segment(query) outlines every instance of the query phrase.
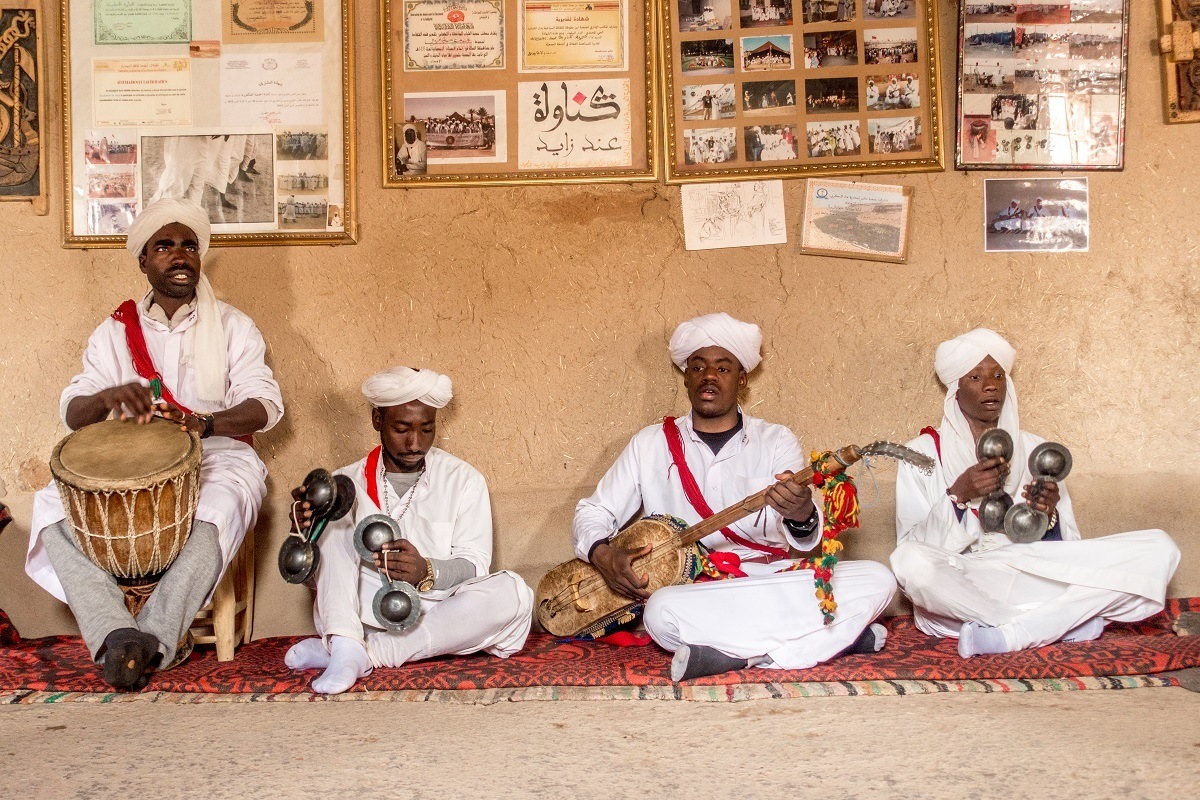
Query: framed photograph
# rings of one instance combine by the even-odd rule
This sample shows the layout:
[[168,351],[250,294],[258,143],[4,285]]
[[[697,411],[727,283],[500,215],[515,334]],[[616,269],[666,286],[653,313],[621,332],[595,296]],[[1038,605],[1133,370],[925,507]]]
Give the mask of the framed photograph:
[[1159,52],[1162,60],[1165,108],[1165,119],[1167,123],[1185,123],[1200,122],[1200,49],[1195,47],[1195,33],[1200,30],[1200,3],[1177,0],[1158,0],[1160,24]]
[[1025,179],[984,179],[985,252],[1044,251],[1067,251],[1086,252],[1089,246],[1088,179],[1084,178]]
[[806,186],[800,248],[802,253],[870,260],[903,263],[907,260],[908,232],[912,188],[894,185],[822,179],[808,179]]
[[[739,181],[760,177],[805,177],[814,173],[854,173],[933,171],[943,169],[938,75],[936,10],[930,0],[740,0],[736,7],[706,0],[660,0],[661,20],[659,39],[666,178],[668,183]],[[716,86],[731,87],[734,103],[714,111],[697,102]]]
[[0,0],[0,201],[31,201],[35,214],[44,215],[48,212],[45,160],[47,149],[43,146],[46,98],[44,80],[46,73],[42,31],[45,20],[40,0]]
[[1129,16],[1127,0],[1041,0],[1035,3],[1006,0],[962,0],[960,14],[956,162],[958,169],[1122,169]]
[[[383,185],[388,188],[566,183],[655,181],[660,175],[655,132],[657,87],[650,0],[380,0],[383,119]],[[708,77],[678,99],[698,119],[720,119],[735,115],[736,89],[722,78]],[[716,76],[733,70],[732,42],[725,48],[700,48],[690,55],[697,75]],[[729,1],[709,3],[687,23],[699,31],[733,25]]]
[[159,198],[190,198],[208,210],[215,245],[339,244],[356,242],[352,0],[90,0],[61,0],[64,163],[64,245],[77,248],[122,247],[128,225],[141,208]]

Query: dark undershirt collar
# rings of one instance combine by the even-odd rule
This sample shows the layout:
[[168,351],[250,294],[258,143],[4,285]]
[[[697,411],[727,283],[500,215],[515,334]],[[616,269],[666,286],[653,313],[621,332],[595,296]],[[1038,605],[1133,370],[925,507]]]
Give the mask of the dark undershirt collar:
[[743,426],[742,414],[739,412],[736,425],[732,428],[726,431],[714,433],[704,432],[693,429],[696,434],[710,449],[714,455],[718,454],[724,445],[738,433],[742,430]]

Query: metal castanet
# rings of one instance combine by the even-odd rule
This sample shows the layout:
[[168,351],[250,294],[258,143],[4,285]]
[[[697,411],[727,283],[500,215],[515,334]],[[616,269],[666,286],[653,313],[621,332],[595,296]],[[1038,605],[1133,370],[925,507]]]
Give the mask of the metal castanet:
[[[670,517],[653,516],[637,521],[612,538],[612,547],[625,550],[639,550],[650,544],[651,552],[633,562],[635,570],[650,577],[647,592],[689,581],[692,577],[686,566],[694,545],[705,537],[766,507],[765,489],[689,527],[673,524]],[[556,636],[573,636],[628,614],[636,603],[612,590],[595,567],[579,559],[573,559],[554,568],[542,579],[537,588],[535,609],[539,623],[547,631]],[[862,448],[850,445],[824,456],[817,466],[824,475],[836,474],[865,457],[881,456],[907,462],[929,475],[934,467],[933,459],[903,446],[885,442],[875,442]],[[783,482],[808,486],[815,472],[812,464]]]
[[[414,626],[419,619],[421,603],[419,594],[413,585],[404,581],[391,579],[383,570],[379,571],[383,584],[373,597],[372,608],[375,618],[385,629],[393,631],[404,631]],[[363,518],[356,526],[353,539],[355,549],[364,560],[373,564],[374,555],[382,551],[383,545],[402,538],[398,523],[392,517],[382,514],[375,514]]]
[[[1065,446],[1056,442],[1044,442],[1033,449],[1029,458],[1029,469],[1036,488],[1046,481],[1060,482],[1066,478],[1070,472],[1073,462],[1070,452]],[[1049,528],[1049,515],[1026,503],[1015,504],[1006,514],[1003,523],[1004,532],[1014,543],[1029,543],[1041,540]]]
[[289,583],[298,584],[304,583],[315,573],[320,561],[320,553],[317,543],[328,524],[345,516],[353,506],[357,494],[351,478],[341,475],[333,475],[325,469],[318,468],[311,471],[304,480],[304,501],[308,503],[313,516],[308,532],[290,534],[281,547],[278,558],[278,567],[282,577]]
[[[1006,515],[1015,503],[1012,498],[1002,488],[989,494],[980,502],[978,513],[981,526],[985,532],[998,532],[1003,530]],[[978,440],[976,451],[977,458],[981,461],[998,457],[1007,462],[1011,461],[1014,452],[1014,444],[1010,434],[1000,428],[995,428],[985,432]]]

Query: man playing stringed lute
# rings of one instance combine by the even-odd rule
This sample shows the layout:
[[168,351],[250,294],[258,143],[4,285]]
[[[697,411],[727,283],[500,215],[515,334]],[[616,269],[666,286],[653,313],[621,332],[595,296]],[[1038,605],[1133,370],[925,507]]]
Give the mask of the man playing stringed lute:
[[[692,413],[679,419],[668,418],[637,433],[599,483],[594,494],[578,503],[572,529],[576,555],[594,565],[612,590],[644,605],[646,632],[660,645],[673,653],[672,679],[679,681],[751,666],[805,669],[847,651],[872,652],[882,648],[887,629],[871,624],[889,603],[897,585],[885,566],[868,561],[837,564],[833,576],[838,600],[836,617],[828,625],[814,597],[814,571],[798,568],[788,553],[813,550],[821,540],[823,518],[808,485],[786,482],[806,465],[798,440],[788,428],[742,414],[737,395],[760,362],[761,334],[758,327],[718,312],[681,323],[669,342],[672,360],[683,372]],[[767,507],[704,538],[707,571],[738,578],[664,587],[648,596],[648,579],[636,562],[650,550],[627,551],[608,543],[620,525],[639,512],[669,514],[691,525],[767,487]]]

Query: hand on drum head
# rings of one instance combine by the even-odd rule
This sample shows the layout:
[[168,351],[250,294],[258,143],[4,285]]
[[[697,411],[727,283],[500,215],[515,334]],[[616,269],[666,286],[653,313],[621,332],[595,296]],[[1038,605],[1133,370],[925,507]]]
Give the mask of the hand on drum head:
[[1024,487],[1023,495],[1027,503],[1038,511],[1049,514],[1056,509],[1060,499],[1060,492],[1056,482],[1047,480],[1040,480],[1030,483]]
[[392,581],[400,580],[415,585],[426,577],[427,567],[426,560],[411,542],[402,539],[386,542],[374,556],[375,566]]
[[767,489],[766,498],[768,505],[780,514],[783,518],[802,522],[808,519],[814,508],[810,486],[790,482],[789,479],[795,474],[789,470],[774,476],[778,482]]
[[117,412],[118,417],[122,419],[132,419],[141,424],[149,423],[154,415],[155,408],[149,388],[138,382],[134,382],[104,390],[100,394],[100,399],[108,412]]
[[632,561],[650,553],[653,546],[649,544],[638,550],[625,550],[604,542],[592,551],[590,562],[601,574],[607,584],[614,592],[633,600],[645,600],[650,596],[646,589],[649,584],[649,574],[639,575],[633,570]]
[[974,464],[960,475],[949,489],[961,502],[965,503],[1003,489],[1004,483],[1009,473],[1009,463],[1000,457],[994,457]]
[[307,489],[306,484],[293,489],[291,493],[293,504],[291,531],[297,533],[307,532],[311,526],[313,516],[310,504],[304,499]]

